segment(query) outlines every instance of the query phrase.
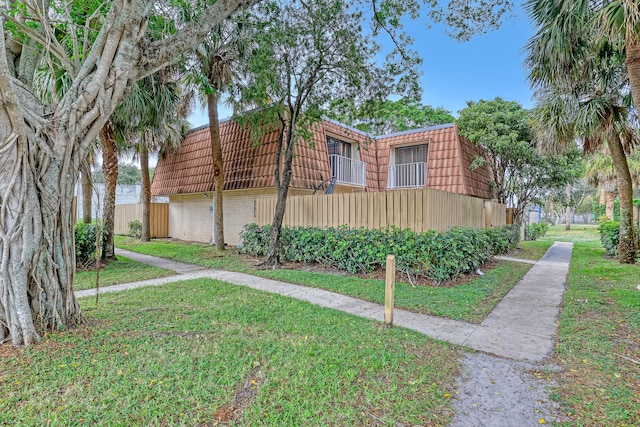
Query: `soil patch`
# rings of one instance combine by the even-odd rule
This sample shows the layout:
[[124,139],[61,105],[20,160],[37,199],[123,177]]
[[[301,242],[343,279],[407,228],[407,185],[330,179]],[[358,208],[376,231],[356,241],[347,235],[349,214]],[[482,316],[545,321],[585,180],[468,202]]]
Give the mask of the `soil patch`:
[[3,358],[7,358],[12,357],[19,356],[23,353],[24,349],[23,347],[16,347],[8,343],[4,343],[6,344],[0,344],[0,359]]
[[[386,277],[386,270],[383,268],[379,268],[369,273],[362,273],[352,274],[343,270],[317,263],[308,264],[292,262],[281,262],[282,269],[303,271],[346,276],[358,277],[364,279],[379,280],[384,281]],[[449,280],[445,282],[436,282],[424,276],[413,276],[409,278],[406,272],[400,271],[396,271],[396,283],[400,282],[407,283],[417,286],[438,287],[453,287],[464,284],[478,277],[476,272],[461,275],[454,279]],[[505,261],[493,260],[478,268],[481,272],[486,273]],[[249,255],[244,254],[240,256],[244,263],[253,267],[262,260]]]
[[510,360],[479,353],[467,353],[462,361],[463,372],[456,382],[458,386],[452,406],[456,414],[450,427],[490,426],[494,427],[533,426],[566,420],[566,416],[560,415],[560,405],[550,400],[549,389],[555,385],[544,372],[555,371],[560,369],[552,365],[542,365]]

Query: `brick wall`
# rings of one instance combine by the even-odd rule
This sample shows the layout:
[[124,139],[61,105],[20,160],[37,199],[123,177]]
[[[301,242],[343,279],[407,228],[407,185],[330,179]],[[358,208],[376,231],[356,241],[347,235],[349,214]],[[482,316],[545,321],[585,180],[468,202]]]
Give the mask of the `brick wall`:
[[[176,196],[170,196],[169,213],[169,235],[174,238],[189,241],[193,241],[211,244],[212,236],[213,213],[212,208],[214,193],[207,193],[207,199],[201,194],[196,194]],[[224,217],[225,243],[231,246],[241,245],[240,233],[246,224],[256,222],[255,211],[255,202],[258,196],[275,195],[275,189],[264,190],[248,190],[226,191],[224,197]]]
[[211,212],[212,201],[211,197],[206,198],[201,194],[195,194],[170,196],[169,201],[169,236],[180,240],[210,243],[212,239],[212,210]]
[[255,223],[256,219],[255,215],[256,207],[255,203],[258,196],[271,195],[275,195],[275,189],[270,190],[241,190],[225,192],[224,197],[224,217],[225,243],[232,246],[236,246],[242,244],[240,234],[246,224]]

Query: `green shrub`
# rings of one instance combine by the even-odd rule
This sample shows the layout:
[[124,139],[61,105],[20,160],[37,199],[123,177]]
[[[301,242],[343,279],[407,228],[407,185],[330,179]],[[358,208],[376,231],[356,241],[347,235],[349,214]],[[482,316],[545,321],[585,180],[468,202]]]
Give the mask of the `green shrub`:
[[502,228],[492,228],[483,230],[489,237],[489,243],[491,246],[491,252],[494,254],[498,254],[507,253],[516,246],[520,238],[520,231],[515,227],[509,227],[507,226]]
[[[343,226],[327,229],[298,227],[292,228],[283,227],[281,237],[281,260],[308,263],[318,263],[347,271],[353,274],[370,272],[377,268],[385,266],[387,255],[391,254],[395,255],[397,269],[412,275],[423,275],[439,282],[443,282],[474,270],[491,259],[493,255],[510,251],[518,241],[518,231],[511,228],[504,228],[481,230],[464,227],[456,227],[444,232],[429,231],[422,233],[418,233],[393,227],[387,230],[350,229]],[[255,223],[246,226],[242,234],[243,242],[243,252],[256,256],[264,256],[268,250],[270,226],[259,227]]]
[[96,239],[98,234],[101,234],[101,225],[94,223],[87,224],[85,223],[78,223],[75,227],[75,241],[76,265],[81,268],[84,268],[95,260],[96,252]]
[[618,221],[613,221],[605,219],[600,221],[599,229],[601,242],[607,254],[611,256],[617,256],[617,249],[619,241],[619,227],[620,225]]
[[129,222],[128,227],[129,225],[128,235],[137,239],[141,239],[142,235],[142,225],[141,221],[137,220],[132,220],[134,221]]
[[[621,199],[617,198],[614,201],[614,208],[613,212],[614,216],[613,220],[615,221],[619,221],[620,219],[620,200]],[[633,199],[633,206],[637,207],[640,206],[640,199]]]
[[540,237],[544,236],[548,230],[550,224],[546,223],[532,223],[534,224],[529,224],[525,226],[525,240],[531,241],[535,241]]

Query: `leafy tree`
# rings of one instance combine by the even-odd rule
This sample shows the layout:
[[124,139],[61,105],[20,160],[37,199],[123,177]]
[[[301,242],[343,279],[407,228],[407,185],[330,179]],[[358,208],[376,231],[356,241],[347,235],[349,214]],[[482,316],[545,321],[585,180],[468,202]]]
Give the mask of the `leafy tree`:
[[[577,138],[582,139],[585,152],[594,152],[606,144],[615,167],[621,208],[620,213],[620,235],[618,253],[620,263],[636,263],[635,233],[633,224],[632,181],[627,160],[628,148],[638,143],[638,134],[629,121],[630,109],[629,82],[624,54],[615,39],[601,39],[591,25],[603,17],[596,12],[602,3],[529,0],[527,7],[539,29],[528,45],[527,62],[531,70],[529,78],[538,89],[539,98],[535,116],[536,132],[543,144],[549,151],[560,152]],[[626,64],[629,65],[629,52],[627,52]]]
[[477,102],[469,101],[466,108],[461,110],[457,121],[461,134],[483,150],[484,156],[476,157],[472,163],[472,169],[489,164],[494,178],[490,183],[495,199],[516,209],[514,217],[516,222],[520,222],[526,206],[534,201],[547,189],[563,187],[580,177],[580,155],[575,149],[570,151],[564,157],[546,156],[538,152],[529,123],[531,117],[529,112],[516,102],[504,100],[498,97],[491,101],[482,100]]
[[246,86],[242,92],[242,103],[259,107],[258,110],[246,115],[243,120],[255,130],[254,135],[260,136],[266,127],[276,125],[280,130],[274,171],[278,197],[272,224],[269,249],[262,265],[269,267],[279,265],[280,234],[292,172],[292,162],[298,140],[304,140],[311,143],[312,128],[322,117],[322,108],[334,97],[367,99],[384,98],[387,94],[394,75],[387,70],[376,67],[372,61],[378,49],[362,32],[362,14],[348,10],[340,0],[317,0],[313,2],[289,3],[264,2],[259,9],[259,13],[253,16],[248,27],[255,31],[250,37],[255,43],[251,57],[246,69]]
[[[175,62],[181,55],[193,51],[207,36],[211,30],[235,11],[249,7],[260,0],[204,0],[198,3],[197,14],[187,22],[175,22],[181,12],[174,7],[175,2],[153,2],[149,0],[115,0],[108,2],[82,0],[69,2],[25,0],[5,3],[0,18],[3,34],[0,40],[0,120],[4,125],[0,129],[0,182],[4,192],[0,201],[0,295],[0,341],[11,340],[14,345],[35,343],[40,339],[34,318],[41,329],[58,329],[78,323],[82,317],[73,293],[74,260],[73,237],[70,216],[77,172],[89,149],[116,108],[137,81]],[[389,0],[380,5],[364,0],[351,7],[376,8],[372,25],[375,30],[385,29],[396,40],[404,41],[400,30],[402,15],[418,15],[421,3],[417,1]],[[34,92],[34,72],[41,66],[51,74],[63,69],[69,76],[68,89],[51,103],[41,101]],[[469,19],[476,18],[493,24],[494,17],[479,12],[476,17],[466,14],[462,22],[484,27]],[[494,0],[496,14],[512,3]],[[435,12],[439,12],[435,0],[429,0],[428,4]],[[453,0],[452,5],[468,3],[472,0]]]
[[441,107],[435,108],[407,98],[401,98],[396,101],[387,100],[366,102],[356,107],[351,99],[342,99],[332,100],[326,112],[328,117],[352,126],[360,130],[376,135],[381,135],[420,128],[433,125],[451,123],[455,120],[451,113]]
[[124,164],[119,166],[118,179],[118,184],[136,184],[142,182],[142,177],[141,170],[134,164]]
[[[123,164],[119,165],[118,178],[117,183],[120,184],[128,184],[126,185],[136,184],[141,182],[141,172],[139,168],[134,164]],[[102,171],[97,171],[92,174],[92,178],[93,182],[98,183],[104,183],[104,175]]]

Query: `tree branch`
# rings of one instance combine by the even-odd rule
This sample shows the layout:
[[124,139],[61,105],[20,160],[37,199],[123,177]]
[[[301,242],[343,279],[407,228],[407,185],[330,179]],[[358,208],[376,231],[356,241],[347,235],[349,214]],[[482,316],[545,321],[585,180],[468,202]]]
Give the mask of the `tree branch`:
[[214,27],[222,22],[234,12],[257,4],[261,0],[218,0],[216,3],[206,8],[197,20],[190,22],[174,34],[161,40],[151,42],[143,46],[141,58],[138,64],[139,75],[138,79],[164,68],[185,52],[193,51],[206,37]]
[[[3,12],[2,16],[17,26],[24,33],[43,46],[46,46],[51,53],[60,61],[61,65],[71,76],[75,76],[76,71],[74,68],[73,64],[69,59],[65,51],[56,39],[50,35],[46,37],[41,34],[37,31],[11,16]],[[48,30],[49,26],[45,21],[40,21],[43,27]]]
[[389,36],[396,47],[403,60],[410,63],[410,59],[403,48],[393,32],[387,27],[380,17],[377,8],[376,0],[371,0],[373,11],[373,18],[380,26]]

